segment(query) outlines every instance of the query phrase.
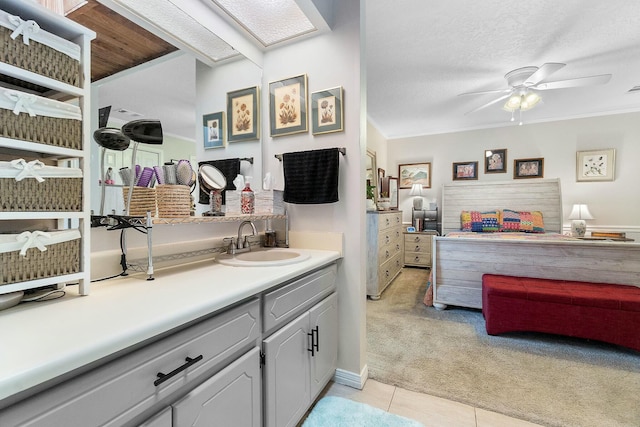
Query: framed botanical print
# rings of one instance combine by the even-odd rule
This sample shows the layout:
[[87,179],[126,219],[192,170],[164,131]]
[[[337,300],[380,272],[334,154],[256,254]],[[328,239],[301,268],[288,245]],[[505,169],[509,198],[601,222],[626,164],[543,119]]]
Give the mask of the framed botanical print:
[[227,119],[228,141],[233,142],[255,140],[259,139],[259,91],[257,86],[226,93],[227,95]]
[[453,180],[478,180],[478,161],[472,161],[470,162],[459,162],[453,163]]
[[544,170],[544,158],[533,158],[531,159],[518,159],[514,160],[514,179],[531,178],[542,178]]
[[333,132],[343,131],[343,91],[342,87],[337,87],[331,89],[315,92],[311,94],[311,108],[312,114],[311,118],[312,124],[312,134],[315,135]]
[[224,112],[219,112],[215,113],[209,114],[203,116],[203,141],[205,149],[218,148],[224,147],[225,134],[224,125]]
[[414,163],[410,164],[400,164],[398,173],[399,183],[399,189],[410,189],[413,184],[421,184],[425,188],[431,188],[431,163]]
[[585,181],[613,181],[615,178],[615,149],[601,149],[603,150],[577,151],[576,168],[576,178],[578,182]]
[[485,150],[485,173],[506,173],[507,163],[507,149],[494,149],[490,150]]
[[307,76],[303,74],[299,76],[289,78],[269,83],[270,101],[270,131],[272,137],[286,135],[308,131],[307,121]]

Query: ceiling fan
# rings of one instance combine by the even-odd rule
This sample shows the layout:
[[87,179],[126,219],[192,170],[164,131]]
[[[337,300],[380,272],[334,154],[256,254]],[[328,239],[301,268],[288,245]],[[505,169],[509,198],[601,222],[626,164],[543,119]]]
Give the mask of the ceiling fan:
[[512,113],[512,120],[514,111],[525,111],[534,107],[542,99],[538,93],[540,91],[570,88],[606,84],[610,79],[612,74],[607,74],[555,81],[544,81],[551,75],[567,65],[562,63],[546,63],[539,67],[533,66],[522,67],[511,71],[504,76],[510,88],[504,89],[492,90],[464,93],[458,96],[489,94],[493,93],[502,95],[466,113],[470,114],[505,100],[504,109]]

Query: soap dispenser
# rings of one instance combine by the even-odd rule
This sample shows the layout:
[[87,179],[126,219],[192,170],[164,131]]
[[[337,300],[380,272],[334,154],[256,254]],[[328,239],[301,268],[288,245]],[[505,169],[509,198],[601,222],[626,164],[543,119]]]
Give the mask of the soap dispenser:
[[253,214],[255,210],[255,195],[250,186],[249,177],[245,177],[245,186],[241,193],[241,214]]

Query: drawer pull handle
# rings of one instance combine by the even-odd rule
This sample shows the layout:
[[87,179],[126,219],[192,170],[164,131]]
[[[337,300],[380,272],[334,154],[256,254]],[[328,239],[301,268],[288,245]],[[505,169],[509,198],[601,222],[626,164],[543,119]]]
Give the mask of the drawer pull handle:
[[414,240],[416,242],[420,242],[420,237],[416,236]]
[[385,258],[389,258],[389,254],[390,255],[388,250],[386,250],[385,253]]
[[158,372],[157,375],[158,378],[154,381],[154,386],[158,386],[172,377],[185,370],[194,364],[202,360],[204,355],[200,355],[194,358],[186,357],[184,364],[170,372],[169,374],[165,374],[161,372]]
[[416,245],[415,250],[417,252],[419,252],[421,250],[420,246]]

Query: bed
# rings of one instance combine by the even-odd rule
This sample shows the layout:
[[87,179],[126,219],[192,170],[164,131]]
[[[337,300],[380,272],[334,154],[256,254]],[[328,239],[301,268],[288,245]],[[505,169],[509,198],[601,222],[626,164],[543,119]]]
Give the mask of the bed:
[[[497,182],[456,182],[443,185],[442,202],[442,235],[433,238],[433,262],[434,268],[432,272],[433,304],[437,309],[444,309],[449,305],[482,309],[482,275],[486,273],[537,278],[632,285],[640,287],[640,243],[583,240],[562,235],[562,206],[560,181],[556,179],[532,179]],[[461,233],[461,213],[466,210],[483,212],[504,209],[524,212],[541,211],[544,222],[544,233],[475,233],[471,232]]]

